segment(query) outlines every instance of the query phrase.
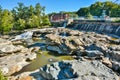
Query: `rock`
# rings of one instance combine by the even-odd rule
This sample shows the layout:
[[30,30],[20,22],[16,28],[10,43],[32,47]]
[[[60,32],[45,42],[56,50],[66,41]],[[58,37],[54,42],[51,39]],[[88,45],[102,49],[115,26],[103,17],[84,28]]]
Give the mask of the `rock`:
[[[84,50],[83,46],[83,42],[77,37],[73,36],[69,37],[60,37],[59,35],[49,34],[45,36],[48,37],[46,38],[50,40],[47,49],[50,50],[58,52],[59,54],[63,53],[64,54],[73,54],[71,53],[77,50]],[[50,42],[51,40],[51,44]]]
[[21,46],[8,45],[2,45],[4,46],[0,46],[0,49],[1,53],[11,53],[16,52],[20,52],[23,47]]
[[112,61],[112,68],[117,71],[119,72],[120,70],[120,62],[114,61]]
[[6,75],[10,75],[21,70],[24,66],[29,64],[29,62],[25,62],[29,60],[30,61],[36,58],[36,53],[32,53],[28,51],[24,53],[22,53],[20,52],[16,54],[13,54],[6,56],[0,58],[0,64],[1,72],[2,70],[5,74]]
[[32,80],[34,79],[30,76],[24,76],[26,77],[22,77],[19,79],[17,80]]
[[109,50],[120,51],[120,45],[112,45],[107,48],[111,49]]
[[109,54],[110,58],[114,59],[118,61],[120,60],[120,51],[118,51],[108,50],[107,53]]
[[30,52],[38,52],[40,49],[40,47],[32,47],[28,50],[30,50]]
[[85,51],[88,57],[95,57],[99,58],[104,55],[103,53],[97,50],[93,50],[89,51],[91,50],[87,50]]
[[102,58],[102,63],[111,68],[112,68],[112,62],[108,59],[110,58]]
[[0,46],[4,45],[8,45],[12,44],[12,42],[4,39],[0,38]]
[[45,67],[40,68],[40,74],[46,79],[50,80],[54,80],[58,79],[59,80],[63,79],[68,80],[66,79],[74,80],[72,79],[77,80],[119,80],[119,77],[110,69],[101,63],[102,62],[96,61],[91,61],[93,62],[88,61],[84,60],[86,61],[79,61],[73,60],[71,61],[67,61],[57,62],[49,65],[43,66]]
[[[19,74],[13,78],[15,78],[15,80],[44,80],[41,76],[39,72],[39,69],[38,69],[34,71],[24,72],[20,74]],[[12,80],[12,79],[11,78],[11,80]]]
[[47,65],[42,68],[40,68],[40,73],[45,79],[52,80],[61,79],[65,79],[76,78],[77,76],[77,74],[73,69],[71,64],[66,62],[60,62],[58,63],[54,63],[50,65]]
[[15,45],[23,44],[23,41],[19,40],[11,42]]
[[3,39],[9,39],[10,36],[8,35],[4,35],[0,37]]
[[0,48],[0,52],[1,54],[0,55],[6,55],[8,53],[20,52],[24,47],[19,45],[18,46],[14,46],[11,41],[6,40],[2,39],[0,39],[0,45],[1,43]]
[[10,70],[6,67],[3,67],[1,70],[3,74],[7,74],[9,71]]
[[37,55],[36,53],[30,53],[25,55],[28,55],[26,57],[26,61],[31,61],[35,59]]
[[47,38],[53,42],[58,43],[56,44],[61,44],[61,37],[57,35],[52,34],[48,34],[47,36],[46,34],[46,38]]
[[64,54],[62,50],[57,46],[48,46],[47,49],[51,51],[55,51],[59,53],[60,54]]

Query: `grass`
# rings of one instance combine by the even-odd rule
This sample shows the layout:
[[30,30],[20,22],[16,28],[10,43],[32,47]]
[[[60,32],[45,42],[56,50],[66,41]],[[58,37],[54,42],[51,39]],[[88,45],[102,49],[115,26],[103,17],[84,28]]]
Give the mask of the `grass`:
[[8,80],[7,77],[4,76],[0,70],[0,80]]

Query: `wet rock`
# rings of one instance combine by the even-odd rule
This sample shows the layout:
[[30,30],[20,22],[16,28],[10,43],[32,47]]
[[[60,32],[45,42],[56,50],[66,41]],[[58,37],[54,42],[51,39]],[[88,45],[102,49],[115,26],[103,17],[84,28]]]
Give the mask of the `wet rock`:
[[116,61],[112,61],[112,68],[117,71],[119,72],[120,70],[120,62]]
[[48,50],[58,52],[60,54],[64,54],[66,52],[64,52],[57,46],[48,46],[47,48]]
[[88,57],[97,57],[98,58],[104,55],[103,53],[97,50],[93,50],[89,51],[91,50],[87,50],[85,51]]
[[108,50],[107,52],[109,55],[111,59],[119,61],[120,59],[120,51],[118,51]]

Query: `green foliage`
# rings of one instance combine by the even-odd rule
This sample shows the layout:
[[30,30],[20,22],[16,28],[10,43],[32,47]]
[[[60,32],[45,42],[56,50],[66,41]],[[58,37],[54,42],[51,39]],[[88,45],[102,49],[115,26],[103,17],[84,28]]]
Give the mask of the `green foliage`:
[[115,20],[114,22],[120,22],[120,18],[119,20]]
[[90,13],[89,8],[85,7],[87,8],[80,8],[77,13],[79,16],[86,16]]
[[26,24],[24,19],[20,19],[20,18],[14,23],[14,27],[12,27],[16,30],[21,30],[25,29],[25,26]]
[[2,72],[0,70],[0,80],[9,80],[7,78],[3,76]]
[[4,32],[8,32],[12,29],[13,25],[13,17],[10,11],[6,10],[4,10],[2,11],[0,17],[1,15],[0,22],[0,31],[2,35]]
[[43,21],[43,26],[50,25],[51,25],[49,20],[48,17],[49,16],[43,16],[43,17],[42,21],[43,19],[42,23]]
[[[78,14],[75,13],[77,12],[69,12],[61,11],[59,13],[63,14],[67,14],[71,17],[69,18],[78,18]],[[49,15],[50,16],[54,14],[58,14],[57,13],[53,12],[47,15]]]
[[90,13],[85,16],[89,19],[93,19],[93,17]]
[[45,25],[46,27],[46,25],[50,25],[50,23],[47,15],[45,15],[45,7],[41,6],[38,2],[35,6],[29,5],[31,6],[26,6],[22,3],[18,3],[18,6],[13,9],[14,10],[9,11],[5,9],[2,9],[0,5],[0,32],[2,35],[5,31],[5,33],[11,31],[11,29],[14,30],[21,30],[31,28],[41,28]]
[[31,28],[38,28],[40,26],[39,17],[35,15],[32,15],[29,19],[27,25]]
[[120,5],[109,1],[105,1],[107,2],[97,2],[86,8],[80,8],[77,12],[78,15],[81,16],[85,16],[89,14],[90,13],[92,15],[97,16],[101,16],[102,15],[102,11],[105,10],[106,10],[106,15],[113,17],[120,17],[119,13],[120,15]]

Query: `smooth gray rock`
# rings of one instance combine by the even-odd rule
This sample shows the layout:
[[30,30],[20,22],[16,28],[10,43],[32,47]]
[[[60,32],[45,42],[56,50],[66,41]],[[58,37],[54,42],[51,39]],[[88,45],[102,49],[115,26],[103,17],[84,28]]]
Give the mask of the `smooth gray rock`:
[[89,51],[91,50],[87,50],[85,51],[88,57],[100,57],[104,55],[103,53],[97,50],[93,50]]
[[66,79],[76,78],[77,76],[77,74],[74,70],[73,65],[68,62],[60,61],[62,62],[57,62],[49,65],[43,66],[45,67],[40,68],[40,74],[46,79],[50,80],[54,80],[59,79],[59,80]]
[[110,69],[101,63],[102,62],[96,61],[79,61],[73,60],[71,61],[67,61],[57,62],[49,65],[43,66],[45,67],[40,68],[40,73],[45,79],[52,80],[57,80],[55,79],[62,80],[70,80],[68,79],[75,80],[119,80],[119,77]]

